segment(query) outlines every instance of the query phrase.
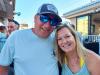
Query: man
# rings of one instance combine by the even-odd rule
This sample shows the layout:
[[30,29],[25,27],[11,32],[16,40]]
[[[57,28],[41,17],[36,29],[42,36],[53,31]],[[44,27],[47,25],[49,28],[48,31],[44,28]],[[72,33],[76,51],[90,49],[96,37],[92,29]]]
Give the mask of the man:
[[17,21],[13,20],[7,20],[9,21],[7,27],[7,35],[8,37],[11,33],[12,32],[19,29],[19,23]]
[[54,55],[53,54],[53,49],[54,51],[53,44],[53,37],[50,35],[56,27],[62,20],[61,19],[58,15],[58,12],[55,6],[51,4],[43,4],[39,9],[37,13],[34,18],[35,26],[34,28],[30,29],[23,30],[17,31],[11,34],[7,40],[5,46],[4,46],[2,51],[0,55],[0,75],[4,75],[3,74],[7,75],[7,66],[13,62],[11,61],[14,61],[14,65],[15,75],[57,75],[59,74],[58,71],[57,61]]

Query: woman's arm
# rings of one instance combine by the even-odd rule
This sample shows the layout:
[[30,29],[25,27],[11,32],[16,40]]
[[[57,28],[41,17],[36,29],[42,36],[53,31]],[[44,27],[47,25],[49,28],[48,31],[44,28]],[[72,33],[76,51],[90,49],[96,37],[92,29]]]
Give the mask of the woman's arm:
[[92,75],[100,75],[100,56],[95,53],[91,51],[89,51],[88,54],[88,68],[91,74]]

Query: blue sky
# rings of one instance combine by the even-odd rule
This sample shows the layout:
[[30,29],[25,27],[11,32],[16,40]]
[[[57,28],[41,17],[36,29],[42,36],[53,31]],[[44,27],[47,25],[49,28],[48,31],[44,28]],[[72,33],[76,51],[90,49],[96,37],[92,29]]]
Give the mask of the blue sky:
[[34,24],[34,16],[36,13],[38,9],[41,5],[41,4],[46,3],[50,3],[54,4],[57,8],[59,12],[60,17],[61,16],[65,13],[77,8],[82,6],[86,4],[91,2],[91,0],[16,0],[15,11],[16,12],[21,12],[21,15],[19,16],[15,15],[15,20],[16,20],[20,23],[26,23],[30,26],[28,27],[32,27]]

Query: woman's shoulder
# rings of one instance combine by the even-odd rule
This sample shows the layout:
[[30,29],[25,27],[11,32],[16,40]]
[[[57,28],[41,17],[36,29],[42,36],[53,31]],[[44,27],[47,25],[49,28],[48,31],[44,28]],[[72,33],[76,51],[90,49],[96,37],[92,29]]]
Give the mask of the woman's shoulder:
[[100,61],[100,55],[97,54],[91,50],[88,50],[87,52],[87,56],[88,60],[96,62],[97,61],[93,61],[95,60]]
[[97,75],[98,75],[98,72],[100,75],[100,70],[99,72],[100,68],[100,55],[99,55],[94,52],[90,50],[88,50],[87,53],[87,62],[88,60],[87,64],[89,71],[93,74],[97,73]]

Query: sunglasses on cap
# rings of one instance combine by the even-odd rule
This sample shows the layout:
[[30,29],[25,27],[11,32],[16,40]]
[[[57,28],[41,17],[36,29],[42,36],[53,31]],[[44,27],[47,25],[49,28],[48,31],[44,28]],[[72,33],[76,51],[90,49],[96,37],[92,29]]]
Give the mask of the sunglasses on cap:
[[50,15],[51,16],[47,15],[40,15],[40,21],[44,23],[45,23],[49,21],[51,26],[58,26],[59,22],[60,23],[55,17]]

